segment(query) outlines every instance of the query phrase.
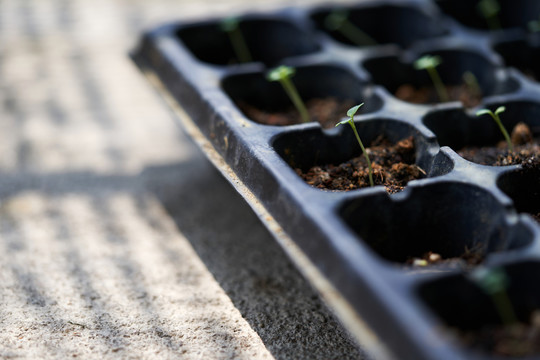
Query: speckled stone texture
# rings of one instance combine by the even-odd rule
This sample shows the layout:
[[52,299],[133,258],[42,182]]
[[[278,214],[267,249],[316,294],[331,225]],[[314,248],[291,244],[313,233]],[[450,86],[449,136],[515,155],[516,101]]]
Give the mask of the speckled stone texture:
[[174,124],[170,113],[127,56],[138,40],[142,30],[173,19],[222,15],[248,7],[269,7],[281,4],[262,0],[193,1],[181,0],[0,0],[0,359],[343,359],[363,359],[363,355],[291,264],[246,204]]

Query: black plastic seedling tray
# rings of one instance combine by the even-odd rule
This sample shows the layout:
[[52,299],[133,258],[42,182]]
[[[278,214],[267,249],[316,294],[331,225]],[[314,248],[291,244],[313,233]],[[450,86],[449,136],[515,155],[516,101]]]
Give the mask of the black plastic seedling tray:
[[[342,4],[349,16],[378,42],[368,46],[354,46],[338,32],[325,29],[324,19],[337,5],[297,7],[262,13],[236,14],[254,61],[245,63],[231,62],[235,57],[229,38],[220,28],[223,19],[215,18],[168,24],[146,33],[132,57],[179,115],[182,125],[217,167],[240,192],[356,338],[371,351],[374,358],[427,359],[473,359],[498,358],[486,351],[470,348],[459,340],[455,329],[479,329],[485,324],[501,322],[491,299],[470,280],[471,267],[453,266],[411,267],[406,260],[432,250],[446,257],[457,256],[466,248],[481,248],[485,259],[480,266],[487,269],[503,268],[508,278],[507,292],[519,318],[540,307],[540,227],[530,214],[540,213],[540,170],[517,165],[495,167],[476,164],[459,156],[456,151],[465,145],[492,145],[503,139],[495,123],[488,117],[475,117],[476,109],[507,106],[503,122],[510,128],[520,120],[528,124],[536,136],[540,131],[540,84],[533,78],[540,76],[540,35],[529,34],[526,25],[540,15],[540,1],[500,1],[502,29],[490,31],[476,12],[477,1],[380,0]],[[416,164],[423,169],[427,177],[409,182],[403,191],[390,195],[381,185],[346,192],[326,191],[307,185],[295,171],[318,164],[339,163],[361,153],[349,126],[325,129],[315,122],[284,126],[263,125],[246,116],[237,104],[247,102],[269,111],[290,105],[279,84],[264,80],[268,68],[281,64],[294,66],[297,72],[293,79],[304,99],[329,96],[366,103],[354,120],[365,144],[382,134],[392,141],[412,136],[415,142]],[[474,73],[485,97],[474,109],[467,109],[459,102],[418,105],[399,100],[393,95],[400,83],[428,84],[428,75],[413,69],[412,62],[423,54],[439,55],[444,60],[439,69],[444,82],[457,83],[465,70]]]

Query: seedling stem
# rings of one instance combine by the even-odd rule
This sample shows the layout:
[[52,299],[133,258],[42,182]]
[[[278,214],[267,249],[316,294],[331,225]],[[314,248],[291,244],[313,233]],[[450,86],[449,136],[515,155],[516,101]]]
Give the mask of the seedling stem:
[[376,45],[377,43],[372,37],[367,34],[362,30],[351,22],[348,18],[348,11],[332,11],[325,19],[324,24],[327,29],[334,31],[338,31],[351,42],[359,46],[372,45]]
[[471,278],[486,294],[490,296],[502,321],[506,325],[510,325],[517,322],[517,317],[506,290],[508,286],[509,279],[506,273],[503,269],[498,268],[490,269],[480,268],[471,273]]
[[234,17],[224,19],[221,23],[221,29],[227,33],[231,42],[233,49],[238,60],[242,63],[252,62],[252,57],[248,47],[243,36],[239,26],[239,20]]
[[301,116],[302,122],[310,122],[310,117],[305,105],[292,81],[291,82],[291,77],[295,72],[294,68],[282,65],[269,71],[267,75],[267,80],[272,81],[279,81],[296,108],[299,112]]
[[500,119],[499,114],[505,111],[506,107],[502,106],[496,109],[494,113],[491,110],[487,109],[482,109],[478,111],[477,111],[476,115],[479,116],[486,114],[489,114],[497,124],[505,139],[507,143],[509,151],[513,153],[513,145],[510,137],[501,120]]
[[466,71],[463,75],[463,80],[468,88],[469,88],[473,96],[478,96],[479,98],[482,94],[482,91],[480,86],[476,77],[472,72],[468,71]]
[[364,146],[356,129],[353,118],[356,113],[360,107],[364,105],[364,102],[358,105],[351,108],[347,111],[347,115],[349,118],[340,122],[336,124],[336,127],[343,124],[348,123],[351,127],[360,146],[364,156],[368,165],[368,174],[369,178],[370,186],[374,186],[373,177],[373,172],[371,162],[369,157]]
[[499,20],[498,15],[500,11],[500,7],[497,0],[481,0],[477,5],[478,10],[483,17],[485,18],[487,23],[490,30],[497,30],[501,29],[501,24]]
[[420,70],[427,70],[430,77],[434,86],[440,101],[445,102],[449,101],[449,96],[436,68],[442,61],[439,56],[425,55],[415,61],[414,64],[415,69]]

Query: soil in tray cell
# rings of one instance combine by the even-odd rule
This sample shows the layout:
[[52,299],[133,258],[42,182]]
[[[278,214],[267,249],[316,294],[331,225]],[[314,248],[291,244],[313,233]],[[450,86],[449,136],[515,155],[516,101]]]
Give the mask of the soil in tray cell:
[[[410,84],[405,84],[398,87],[394,95],[399,99],[408,102],[416,104],[431,104],[441,102],[441,101],[434,87],[430,86],[415,87]],[[459,101],[467,108],[472,108],[480,104],[482,97],[481,91],[470,86],[464,83],[464,84],[453,86],[445,86],[449,101]]]
[[531,313],[528,322],[517,322],[505,325],[501,324],[493,324],[487,325],[478,330],[464,331],[459,331],[458,335],[464,343],[469,347],[486,351],[498,356],[513,358],[540,354],[540,310],[537,309]]
[[466,147],[459,150],[457,154],[468,160],[482,165],[497,166],[503,166],[521,164],[529,166],[540,166],[540,147],[538,139],[534,139],[530,129],[525,123],[518,123],[512,131],[511,138],[513,145],[513,152],[508,149],[506,142],[502,141],[495,146],[489,147]]
[[[310,116],[311,121],[315,121],[320,123],[321,127],[326,128],[332,128],[344,117],[348,110],[356,104],[351,100],[343,100],[333,97],[327,97],[325,98],[314,98],[306,101],[306,107]],[[281,112],[267,112],[244,102],[239,102],[238,106],[244,113],[249,118],[261,124],[281,126],[299,124],[303,122],[297,109],[292,106],[285,111]]]
[[[415,164],[415,148],[413,138],[409,137],[393,144],[382,136],[380,136],[370,144],[366,150],[372,163],[374,185],[384,185],[388,193],[395,193],[401,191],[410,180],[425,178],[426,173]],[[309,184],[320,189],[339,191],[347,191],[370,186],[369,179],[369,172],[365,156],[362,154],[338,165],[330,164],[313,166],[305,172],[298,168],[294,170]]]
[[501,267],[483,267],[468,273],[462,273],[435,280],[420,287],[420,295],[433,311],[444,320],[451,335],[465,347],[473,351],[471,358],[512,358],[538,359],[540,354],[540,293],[537,286],[539,263],[535,261],[524,261]]
[[537,156],[534,160],[527,161],[517,169],[504,174],[497,180],[497,186],[511,198],[518,213],[525,213],[530,215],[538,222],[540,222],[540,160]]
[[480,264],[484,261],[485,253],[481,247],[471,248],[466,247],[460,256],[446,258],[435,252],[430,251],[425,253],[420,257],[411,257],[406,261],[406,265],[419,269],[430,267],[439,267],[463,269],[464,268],[471,268]]
[[516,82],[505,74],[497,75],[497,67],[485,57],[475,52],[455,50],[443,50],[421,56],[412,63],[406,63],[394,56],[384,56],[371,58],[364,61],[362,65],[371,75],[372,82],[384,87],[397,98],[408,103],[427,105],[458,101],[468,108],[476,107],[486,97],[515,91],[517,87]]

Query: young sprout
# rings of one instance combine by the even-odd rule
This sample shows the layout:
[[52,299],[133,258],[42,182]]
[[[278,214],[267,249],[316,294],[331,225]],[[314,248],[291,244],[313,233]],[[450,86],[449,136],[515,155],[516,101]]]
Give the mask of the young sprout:
[[449,101],[449,96],[436,68],[436,67],[442,63],[440,56],[425,55],[417,59],[414,63],[414,68],[418,70],[427,70],[428,73],[434,85],[440,101],[445,102]]
[[336,10],[329,13],[326,17],[324,21],[324,25],[328,30],[340,32],[343,36],[353,43],[359,46],[370,45],[376,45],[377,43],[372,37],[367,34],[362,30],[352,23],[348,18],[348,12],[343,10]]
[[534,33],[535,32],[539,32],[540,30],[540,18],[536,20],[532,20],[528,22],[528,27],[529,31]]
[[470,277],[477,286],[486,294],[490,296],[502,321],[506,325],[510,325],[517,322],[517,318],[514,309],[507,293],[507,289],[509,282],[508,276],[504,270],[500,268],[487,269],[485,268],[478,268],[470,274]]
[[238,60],[243,63],[250,62],[252,61],[252,57],[241,31],[239,27],[239,20],[234,17],[230,17],[222,20],[220,27],[223,31],[227,33],[231,42],[233,49]]
[[486,114],[489,114],[497,124],[505,139],[507,143],[509,151],[513,152],[513,145],[509,135],[502,122],[500,119],[499,114],[505,111],[505,106],[501,106],[496,109],[494,113],[491,110],[487,109],[482,109],[476,112],[476,115],[479,116]]
[[472,72],[468,71],[466,71],[463,75],[463,80],[468,89],[472,92],[473,96],[479,97],[482,95],[482,91],[480,86],[476,77]]
[[300,114],[303,122],[309,122],[310,118],[307,110],[305,105],[300,96],[296,88],[292,82],[290,78],[295,73],[295,69],[288,66],[282,65],[269,71],[267,75],[267,80],[272,81],[279,81],[287,94]]
[[477,5],[477,9],[481,15],[485,18],[489,28],[492,30],[496,30],[501,29],[501,25],[499,20],[498,15],[500,11],[500,7],[497,0],[481,0]]
[[374,186],[373,177],[373,172],[371,162],[363,144],[356,129],[353,118],[356,113],[360,107],[364,105],[364,102],[358,105],[351,108],[347,111],[347,115],[349,118],[340,122],[336,124],[336,127],[340,125],[348,123],[351,127],[360,146],[364,156],[368,165],[368,174],[369,178],[370,186]]

